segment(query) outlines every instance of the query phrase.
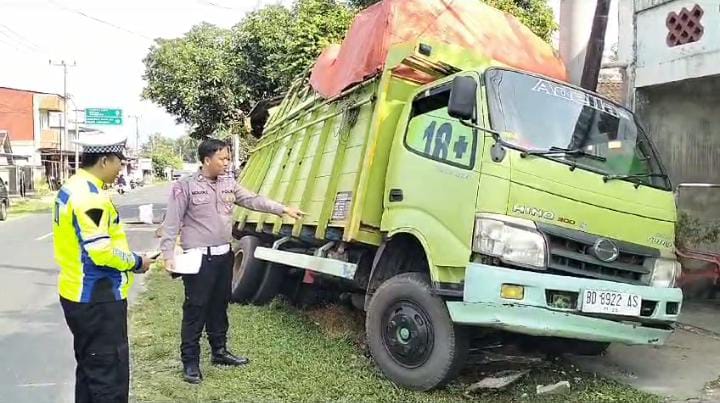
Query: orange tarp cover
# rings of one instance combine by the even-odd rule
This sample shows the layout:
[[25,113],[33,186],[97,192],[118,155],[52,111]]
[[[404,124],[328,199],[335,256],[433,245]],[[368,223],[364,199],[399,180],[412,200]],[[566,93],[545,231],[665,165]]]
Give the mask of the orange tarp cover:
[[312,71],[310,81],[312,87],[324,97],[329,98],[337,95],[350,86],[383,70],[389,48],[396,44],[416,41],[421,38],[431,38],[435,41],[463,47],[474,53],[480,53],[509,66],[566,81],[566,71],[562,61],[555,55],[551,46],[538,37],[514,17],[487,5],[480,0],[385,0],[366,9],[356,17],[342,44],[329,46],[319,57]]

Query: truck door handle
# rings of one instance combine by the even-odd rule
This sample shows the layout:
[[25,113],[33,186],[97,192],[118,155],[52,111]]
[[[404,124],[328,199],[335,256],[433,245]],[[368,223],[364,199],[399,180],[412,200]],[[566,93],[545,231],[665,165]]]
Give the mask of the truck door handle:
[[389,193],[389,201],[392,202],[396,202],[403,201],[403,191],[400,189],[391,189]]

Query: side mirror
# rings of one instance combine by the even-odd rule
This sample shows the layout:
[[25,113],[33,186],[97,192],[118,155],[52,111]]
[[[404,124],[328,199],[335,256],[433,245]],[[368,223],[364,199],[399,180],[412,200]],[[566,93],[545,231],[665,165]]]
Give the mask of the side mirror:
[[448,107],[448,112],[449,116],[462,120],[469,120],[473,119],[475,110],[477,89],[477,83],[473,78],[465,76],[459,76],[454,78],[451,89]]

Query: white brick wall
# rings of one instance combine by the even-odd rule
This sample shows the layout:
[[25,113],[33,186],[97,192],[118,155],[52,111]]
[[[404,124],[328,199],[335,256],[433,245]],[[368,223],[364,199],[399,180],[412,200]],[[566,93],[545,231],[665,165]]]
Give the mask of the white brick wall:
[[[687,79],[716,75],[720,74],[720,0],[635,0],[636,44],[636,69],[635,87],[643,87]],[[666,25],[666,18],[671,11],[678,13],[684,7],[691,11],[696,3],[705,10],[701,22],[704,27],[704,33],[700,41],[680,46],[670,47],[666,44],[666,37],[669,31]]]

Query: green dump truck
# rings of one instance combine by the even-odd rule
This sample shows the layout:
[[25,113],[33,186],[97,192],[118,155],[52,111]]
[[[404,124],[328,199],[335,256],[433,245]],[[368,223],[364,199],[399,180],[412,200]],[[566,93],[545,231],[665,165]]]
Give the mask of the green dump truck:
[[[673,286],[680,271],[673,246],[676,211],[671,186],[652,143],[630,111],[598,95],[548,78],[512,69],[432,43],[391,47],[385,70],[329,100],[316,96],[305,80],[298,80],[271,114],[239,180],[247,188],[308,212],[300,222],[238,208],[234,233],[238,241],[232,296],[236,302],[265,304],[289,284],[348,292],[365,309],[367,342],[374,359],[388,379],[415,390],[429,390],[453,378],[464,363],[470,338],[491,330],[564,340],[568,350],[598,355],[611,343],[661,345],[671,333],[681,308],[682,292]],[[429,84],[419,84],[395,75],[399,67],[434,77]]]

